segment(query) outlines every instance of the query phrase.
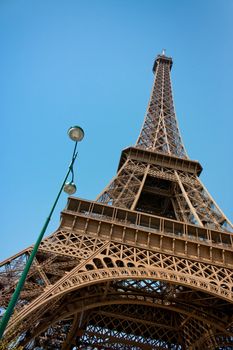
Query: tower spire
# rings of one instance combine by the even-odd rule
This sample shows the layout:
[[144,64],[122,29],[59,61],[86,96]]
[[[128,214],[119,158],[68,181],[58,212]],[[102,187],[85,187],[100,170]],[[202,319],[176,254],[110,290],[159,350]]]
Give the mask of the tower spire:
[[172,58],[165,56],[165,49],[163,49],[162,54],[157,56],[154,63],[153,70],[155,77],[150,98],[143,125],[138,139],[136,143],[136,147],[144,148],[153,151],[167,154],[182,158],[188,158],[181,137],[175,113],[172,94],[170,71],[172,66]]

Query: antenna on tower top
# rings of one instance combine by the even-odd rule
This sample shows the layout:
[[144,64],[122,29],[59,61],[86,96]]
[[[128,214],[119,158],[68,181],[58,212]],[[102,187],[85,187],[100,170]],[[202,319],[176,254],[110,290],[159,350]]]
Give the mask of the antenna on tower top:
[[163,49],[162,51],[162,55],[165,56],[165,53],[166,49]]

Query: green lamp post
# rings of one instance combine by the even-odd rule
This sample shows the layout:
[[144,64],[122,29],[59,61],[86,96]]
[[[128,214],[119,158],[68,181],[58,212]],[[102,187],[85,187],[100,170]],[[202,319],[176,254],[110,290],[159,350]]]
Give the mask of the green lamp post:
[[[57,196],[52,207],[48,216],[43,226],[36,242],[31,253],[22,273],[8,306],[1,320],[0,327],[0,340],[2,339],[3,335],[18,299],[21,291],[24,285],[27,275],[38,250],[40,244],[45,233],[51,218],[60,196],[63,190],[70,195],[74,194],[76,191],[76,187],[74,183],[74,175],[73,166],[76,159],[78,153],[77,150],[77,143],[81,141],[84,136],[84,132],[82,128],[78,126],[74,126],[69,128],[68,132],[69,138],[75,142],[75,143],[71,161],[66,175],[63,181]],[[69,178],[70,172],[72,176],[71,181],[67,182],[68,176]]]

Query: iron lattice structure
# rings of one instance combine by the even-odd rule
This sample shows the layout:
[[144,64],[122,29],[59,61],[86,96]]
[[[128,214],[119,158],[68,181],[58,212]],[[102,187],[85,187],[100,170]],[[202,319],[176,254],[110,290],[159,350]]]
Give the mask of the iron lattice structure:
[[[46,349],[69,350],[73,349],[104,350],[110,349],[123,350],[171,349],[176,350],[233,349],[233,243],[232,236],[233,226],[211,197],[199,178],[202,168],[198,162],[189,159],[183,145],[177,123],[173,102],[170,77],[172,59],[163,54],[156,57],[154,66],[155,79],[143,126],[135,146],[123,150],[117,174],[94,202],[70,197],[66,209],[62,212],[60,226],[53,234],[43,240],[30,271],[15,312],[5,334],[6,339],[17,338],[24,349]],[[1,263],[0,273],[1,303],[2,309],[6,307],[32,248],[30,247]]]

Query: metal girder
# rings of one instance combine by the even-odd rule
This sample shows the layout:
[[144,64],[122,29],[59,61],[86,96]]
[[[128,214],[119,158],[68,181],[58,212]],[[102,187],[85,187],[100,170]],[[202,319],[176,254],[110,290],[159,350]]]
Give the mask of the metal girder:
[[[80,200],[74,198],[69,201],[67,210],[63,212],[60,230],[43,241],[40,254],[52,254],[60,254],[67,258],[76,256],[77,265],[54,283],[49,286],[44,286],[42,293],[15,315],[9,327],[9,333],[17,327],[17,331],[23,332],[27,329],[30,335],[26,338],[28,342],[51,327],[56,327],[56,322],[71,318],[75,314],[100,308],[103,315],[105,303],[113,305],[134,305],[136,313],[143,304],[146,309],[152,306],[157,310],[169,310],[168,314],[163,311],[167,320],[169,315],[179,321],[179,330],[173,329],[172,334],[179,338],[179,346],[186,348],[188,343],[184,343],[183,337],[192,329],[192,339],[189,333],[190,344],[198,339],[203,328],[209,337],[209,329],[214,329],[214,333],[221,332],[230,338],[233,334],[227,330],[231,321],[233,295],[231,289],[233,285],[232,279],[233,271],[233,261],[228,260],[228,266],[214,262],[208,254],[194,258],[195,250],[188,249],[185,255],[180,249],[170,251],[168,241],[161,245],[161,238],[158,239],[159,245],[157,250],[157,240],[153,236],[171,239],[171,248],[176,246],[175,240],[182,241],[182,225],[175,239],[175,225],[173,237],[166,229],[176,220],[166,220],[156,217],[154,223],[151,215],[111,207],[98,203]],[[207,229],[201,228],[196,237],[200,250],[207,251],[208,243],[204,239],[204,232],[211,234]],[[159,342],[175,343],[166,331],[166,337],[157,332],[158,345],[163,346]],[[186,226],[186,247],[195,244],[195,239],[188,236],[191,226]],[[158,231],[148,226],[149,222],[152,227],[157,221]],[[126,333],[123,338],[132,345]],[[132,317],[128,313],[123,319]],[[164,322],[160,329],[166,329]],[[120,314],[116,306],[115,314]],[[134,218],[138,222],[133,226]],[[221,248],[227,251],[227,245]],[[158,328],[158,324],[154,324],[154,328]],[[147,339],[142,339],[146,344]],[[109,226],[110,231],[106,230]]]

